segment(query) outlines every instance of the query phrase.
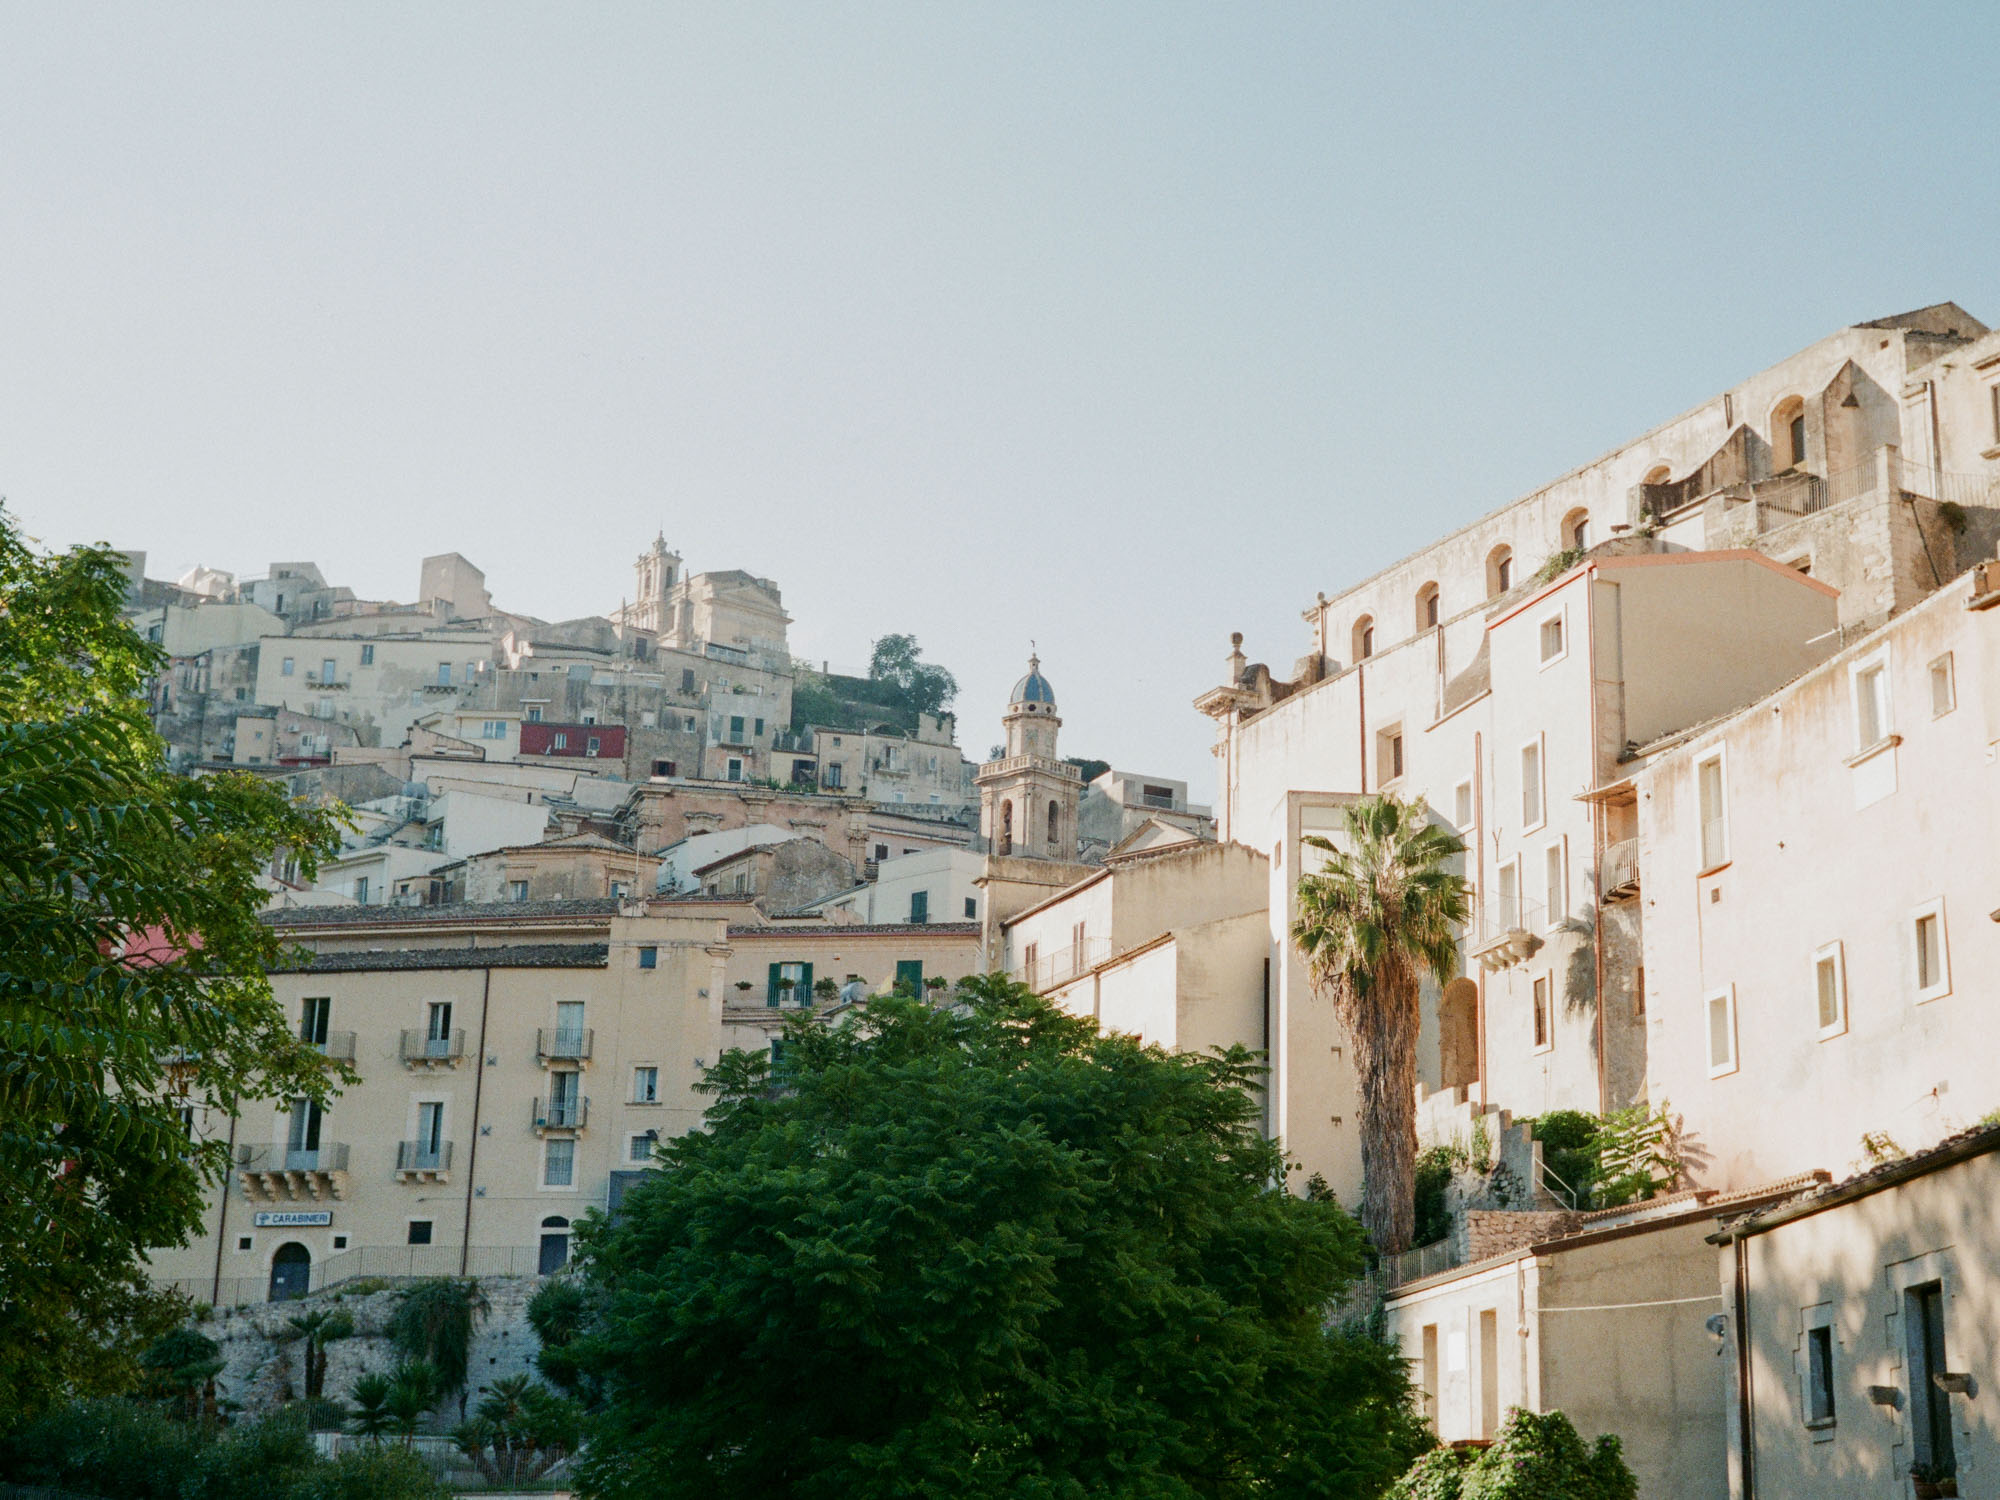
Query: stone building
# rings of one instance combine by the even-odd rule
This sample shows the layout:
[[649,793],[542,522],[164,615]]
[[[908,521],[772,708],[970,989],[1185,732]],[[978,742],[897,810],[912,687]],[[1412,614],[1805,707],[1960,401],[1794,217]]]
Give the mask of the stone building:
[[821,922],[769,927],[732,902],[594,900],[443,906],[298,909],[273,914],[282,936],[306,951],[300,966],[272,975],[278,1001],[308,1039],[361,1076],[325,1111],[298,1100],[250,1106],[235,1120],[197,1114],[192,1128],[227,1139],[235,1167],[192,1242],[153,1257],[155,1279],[217,1306],[277,1300],[360,1276],[549,1274],[567,1262],[573,1225],[586,1210],[612,1207],[625,1186],[653,1165],[654,1144],[696,1126],[705,1104],[693,1086],[727,1046],[767,1048],[822,976],[872,992],[973,972],[979,935],[970,924],[832,928]]

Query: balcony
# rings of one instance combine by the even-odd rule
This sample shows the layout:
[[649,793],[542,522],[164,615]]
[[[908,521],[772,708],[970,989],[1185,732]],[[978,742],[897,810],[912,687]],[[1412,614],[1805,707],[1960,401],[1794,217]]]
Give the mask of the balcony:
[[587,1128],[589,1100],[585,1098],[544,1100],[539,1098],[534,1101],[533,1128],[538,1136],[554,1132],[579,1133]]
[[465,1032],[461,1029],[454,1029],[444,1036],[433,1036],[424,1030],[408,1029],[401,1032],[400,1055],[405,1067],[431,1069],[442,1067],[454,1068],[463,1060],[465,1053]]
[[356,1034],[351,1031],[331,1031],[318,1041],[309,1038],[302,1039],[329,1060],[351,1062],[355,1059]]
[[286,1146],[238,1146],[237,1151],[238,1177],[246,1198],[252,1201],[320,1201],[345,1199],[348,1179],[348,1146],[344,1144],[324,1144],[311,1150]]
[[398,1143],[396,1170],[397,1180],[408,1182],[448,1182],[452,1157],[452,1142],[433,1143],[420,1141],[403,1141]]
[[1009,976],[1039,993],[1044,993],[1073,980],[1115,957],[1109,938],[1086,938],[1082,943],[1070,942],[1045,955],[1038,955],[1017,965],[1009,972]]
[[1541,907],[1535,902],[1500,895],[1482,904],[1478,922],[1471,936],[1470,956],[1489,972],[1511,967],[1526,960],[1545,945],[1537,930],[1543,925]]
[[1601,857],[1600,880],[1603,901],[1608,902],[1636,897],[1639,891],[1640,879],[1637,838],[1615,842],[1606,846]]
[[593,1032],[590,1028],[576,1029],[555,1028],[537,1030],[537,1056],[544,1065],[554,1061],[586,1063],[592,1055]]

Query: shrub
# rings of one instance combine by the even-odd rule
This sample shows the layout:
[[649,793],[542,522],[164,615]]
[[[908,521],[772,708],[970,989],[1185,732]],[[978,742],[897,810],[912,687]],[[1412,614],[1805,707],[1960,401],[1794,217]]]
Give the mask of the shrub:
[[1530,1122],[1534,1138],[1543,1145],[1543,1163],[1555,1179],[1555,1186],[1574,1195],[1574,1207],[1587,1209],[1598,1174],[1602,1124],[1595,1116],[1576,1110],[1558,1110],[1535,1118]]
[[266,1500],[290,1494],[319,1461],[307,1423],[288,1411],[236,1428],[205,1446],[194,1460],[181,1493],[184,1500]]
[[1447,1191],[1458,1163],[1458,1153],[1448,1146],[1433,1146],[1419,1155],[1415,1168],[1415,1224],[1412,1247],[1429,1245],[1446,1238],[1450,1232],[1451,1220],[1447,1205]]
[[470,1345],[475,1322],[487,1311],[488,1303],[475,1279],[439,1278],[418,1283],[403,1296],[390,1320],[388,1331],[396,1349],[408,1359],[426,1364],[434,1371],[436,1395],[441,1397],[463,1391],[467,1379]]
[[99,1399],[54,1407],[12,1433],[0,1447],[0,1476],[17,1483],[66,1489],[129,1500],[180,1500],[182,1478],[194,1464],[203,1442],[200,1429],[174,1422],[155,1407],[117,1399]]
[[1424,1454],[1386,1493],[1384,1500],[1461,1500],[1461,1488],[1465,1459],[1460,1451],[1448,1447],[1438,1447]]
[[293,1490],[287,1500],[448,1500],[451,1492],[438,1482],[423,1459],[400,1447],[349,1448],[311,1470]]
[[1458,1500],[1637,1500],[1637,1482],[1624,1462],[1618,1437],[1602,1435],[1588,1448],[1568,1418],[1560,1410],[1539,1415],[1517,1408],[1510,1410],[1491,1447],[1464,1468]]

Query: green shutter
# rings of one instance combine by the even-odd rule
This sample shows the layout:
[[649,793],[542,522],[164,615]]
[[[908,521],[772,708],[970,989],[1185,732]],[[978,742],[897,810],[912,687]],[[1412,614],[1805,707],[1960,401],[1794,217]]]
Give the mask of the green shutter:
[[767,1005],[774,1007],[778,1005],[780,1000],[779,984],[781,976],[781,964],[774,962],[769,965],[767,984]]
[[902,960],[897,962],[895,974],[895,986],[900,989],[907,985],[911,994],[921,997],[924,992],[923,985],[924,976],[922,960]]
[[802,966],[800,988],[794,995],[795,1002],[810,1008],[814,1002],[812,986],[814,981],[812,963],[807,963]]

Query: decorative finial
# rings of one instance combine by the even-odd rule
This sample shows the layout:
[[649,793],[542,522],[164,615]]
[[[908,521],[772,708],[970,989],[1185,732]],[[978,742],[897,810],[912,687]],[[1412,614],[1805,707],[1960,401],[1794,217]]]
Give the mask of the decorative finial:
[[1230,637],[1232,648],[1240,651],[1244,637],[1242,632],[1238,631],[1231,633]]

